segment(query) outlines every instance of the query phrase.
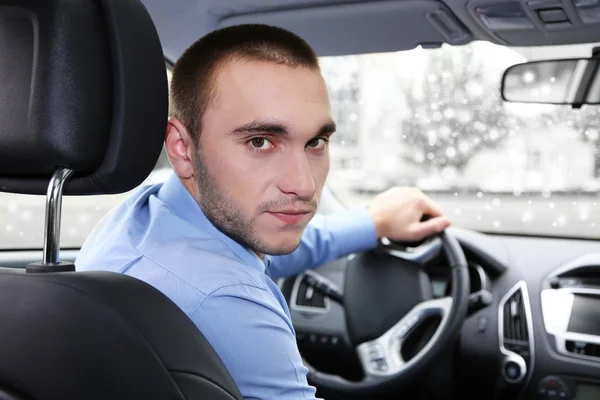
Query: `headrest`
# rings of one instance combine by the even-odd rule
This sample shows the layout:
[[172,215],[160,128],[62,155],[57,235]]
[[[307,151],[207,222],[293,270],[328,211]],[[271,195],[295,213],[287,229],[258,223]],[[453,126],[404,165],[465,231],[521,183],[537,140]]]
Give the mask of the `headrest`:
[[0,191],[34,194],[46,194],[49,181],[58,166],[74,170],[73,178],[65,185],[64,194],[102,194],[119,193],[132,189],[144,180],[154,167],[161,149],[167,120],[168,92],[165,64],[157,32],[149,15],[140,0],[0,0]]

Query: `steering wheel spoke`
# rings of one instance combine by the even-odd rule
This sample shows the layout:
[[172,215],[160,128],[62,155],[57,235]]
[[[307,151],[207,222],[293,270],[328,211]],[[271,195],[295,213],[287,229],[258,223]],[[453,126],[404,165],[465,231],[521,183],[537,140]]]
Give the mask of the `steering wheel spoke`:
[[438,236],[429,238],[418,245],[413,247],[409,245],[403,245],[399,243],[394,243],[385,238],[381,240],[383,250],[393,256],[404,260],[414,262],[423,265],[425,265],[438,256],[442,250],[442,240]]
[[[397,374],[418,358],[420,353],[427,351],[427,347],[436,340],[448,320],[453,301],[452,297],[445,297],[421,302],[412,309],[399,321],[381,336],[371,341],[365,342],[357,346],[357,352],[365,374],[369,376],[388,376]],[[402,353],[402,347],[410,333],[418,326],[431,317],[440,317],[441,321],[433,336],[421,351],[409,361],[404,360]]]

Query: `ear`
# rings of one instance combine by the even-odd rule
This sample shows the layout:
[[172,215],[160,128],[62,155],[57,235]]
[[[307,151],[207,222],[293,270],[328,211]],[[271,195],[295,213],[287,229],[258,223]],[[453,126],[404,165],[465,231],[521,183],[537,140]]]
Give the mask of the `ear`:
[[195,147],[193,140],[186,127],[181,121],[174,117],[170,117],[168,121],[167,130],[165,140],[165,147],[170,161],[177,175],[183,179],[188,179],[194,176],[194,151]]

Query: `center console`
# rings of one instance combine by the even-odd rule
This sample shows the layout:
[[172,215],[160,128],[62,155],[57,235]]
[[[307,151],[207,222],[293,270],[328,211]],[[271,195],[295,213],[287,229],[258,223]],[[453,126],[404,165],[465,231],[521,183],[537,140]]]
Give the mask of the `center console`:
[[[582,266],[570,267],[549,278],[544,284],[545,288],[542,290],[541,297],[544,325],[547,333],[554,336],[557,351],[564,355],[588,360],[600,363],[600,267],[588,265]],[[597,261],[600,266],[600,255]]]
[[[541,296],[541,301],[545,331],[553,338],[556,352],[568,358],[583,360],[600,365],[600,254],[590,254],[574,261],[556,271],[544,281]],[[538,393],[540,399],[562,399],[577,400],[600,399],[600,379],[562,375],[551,375],[544,378],[539,382]]]

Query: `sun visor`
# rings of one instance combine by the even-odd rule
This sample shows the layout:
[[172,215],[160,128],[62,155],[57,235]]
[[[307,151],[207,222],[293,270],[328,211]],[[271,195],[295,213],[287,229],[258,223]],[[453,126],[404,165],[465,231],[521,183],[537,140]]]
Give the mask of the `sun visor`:
[[396,51],[414,48],[420,45],[427,47],[437,47],[444,43],[459,45],[468,43],[472,38],[471,34],[446,6],[439,2],[426,0],[408,0],[404,1],[380,1],[355,4],[344,4],[295,10],[287,10],[255,13],[244,15],[232,15],[222,20],[218,27],[223,27],[247,23],[261,23],[283,27],[301,36],[314,48],[320,56],[327,56]]

